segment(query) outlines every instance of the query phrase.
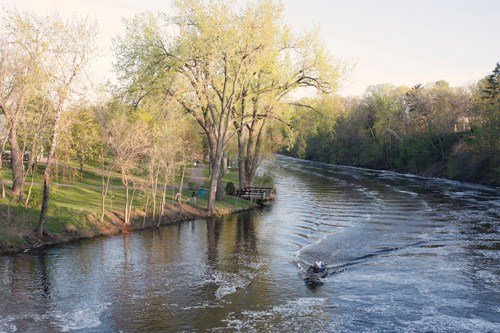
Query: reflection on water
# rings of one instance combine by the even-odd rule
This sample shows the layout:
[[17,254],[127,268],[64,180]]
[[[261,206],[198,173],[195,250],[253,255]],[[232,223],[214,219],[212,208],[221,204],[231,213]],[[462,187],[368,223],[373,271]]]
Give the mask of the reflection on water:
[[[114,237],[92,239],[31,253],[0,257],[0,332],[65,332],[77,330],[82,332],[123,331],[265,331],[336,332],[365,331],[500,332],[500,262],[499,258],[500,196],[498,189],[460,183],[351,168],[331,166],[279,157],[272,167],[277,177],[278,200],[272,207],[219,219],[196,220]],[[309,288],[301,280],[301,270],[318,257],[328,263],[329,274],[320,287]]]

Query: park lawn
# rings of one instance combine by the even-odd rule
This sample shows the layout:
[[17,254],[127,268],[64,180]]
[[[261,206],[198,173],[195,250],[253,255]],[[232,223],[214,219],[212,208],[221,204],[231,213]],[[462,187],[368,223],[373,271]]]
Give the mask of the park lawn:
[[[56,179],[52,180],[51,195],[44,229],[50,239],[49,243],[57,243],[80,238],[120,232],[125,230],[122,219],[125,201],[124,196],[124,191],[119,174],[115,173],[111,176],[110,186],[106,200],[106,213],[104,222],[101,222],[101,182],[100,169],[90,166],[85,166],[82,182],[78,175],[71,179],[63,178],[61,173]],[[5,198],[0,198],[0,252],[14,252],[24,248],[28,248],[34,242],[36,237],[34,233],[38,222],[42,198],[42,179],[43,167],[39,167],[36,173],[29,207],[25,209],[23,203],[9,195]],[[170,217],[175,220],[188,219],[198,217],[209,216],[204,209],[207,205],[208,192],[205,192],[203,197],[199,197],[196,206],[188,205],[184,202],[182,206],[183,216],[173,216],[173,212],[177,213],[178,207],[172,200],[176,190],[170,190],[166,192],[167,210],[167,221]],[[133,190],[131,185],[129,194],[134,197],[133,229],[155,225],[153,221],[144,224],[145,218],[144,208],[147,199],[146,193],[139,189]],[[226,195],[224,201],[216,203],[216,215],[226,215],[236,211],[251,209],[251,204],[246,200]],[[135,177],[135,181],[146,183],[146,179]],[[157,203],[161,202],[161,189],[157,195]],[[4,177],[8,180],[9,171],[4,169]],[[25,185],[26,194],[29,187],[29,179]]]
[[[222,179],[224,186],[229,182],[233,182],[235,186],[237,186],[239,182],[239,176],[238,169],[230,168],[232,169],[227,169],[227,170],[223,176]],[[207,166],[204,170],[204,175],[206,180],[205,185],[206,189],[207,188],[209,187],[210,175],[210,171],[208,167]]]

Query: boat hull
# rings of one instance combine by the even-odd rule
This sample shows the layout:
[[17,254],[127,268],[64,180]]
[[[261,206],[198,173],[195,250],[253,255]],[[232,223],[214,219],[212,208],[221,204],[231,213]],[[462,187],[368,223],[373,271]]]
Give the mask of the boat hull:
[[305,273],[304,280],[307,285],[312,285],[324,283],[321,280],[326,277],[328,273],[326,268],[323,268],[323,269],[319,271],[315,271],[314,267],[310,266],[306,271]]

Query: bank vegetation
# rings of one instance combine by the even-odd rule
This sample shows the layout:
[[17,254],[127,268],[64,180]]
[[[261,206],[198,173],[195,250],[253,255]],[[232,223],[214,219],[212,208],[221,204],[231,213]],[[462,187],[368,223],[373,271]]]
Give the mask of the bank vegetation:
[[330,163],[396,171],[434,177],[441,177],[462,181],[479,183],[496,186],[500,184],[500,64],[498,62],[490,74],[467,86],[451,88],[445,80],[411,87],[383,84],[369,87],[362,97],[346,98],[335,96],[314,100],[316,112],[298,108],[294,112],[291,122],[294,129],[285,141],[282,152],[296,157]]

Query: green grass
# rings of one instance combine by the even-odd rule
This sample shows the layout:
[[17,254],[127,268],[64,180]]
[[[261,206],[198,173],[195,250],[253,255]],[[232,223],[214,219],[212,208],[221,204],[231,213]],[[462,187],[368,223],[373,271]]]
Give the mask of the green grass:
[[[224,185],[228,182],[232,182],[236,185],[238,184],[239,180],[238,170],[236,169],[228,169],[225,173],[222,178]],[[207,167],[204,170],[204,175],[207,180],[205,186],[206,187],[210,186],[209,185],[208,183],[210,179],[210,174],[209,169],[207,163]]]
[[[239,170],[233,168],[227,170],[225,174],[223,175],[222,180],[225,189],[227,182],[233,182],[237,190],[239,186]],[[274,181],[273,177],[270,173],[266,173],[260,176],[256,176],[254,180],[254,186],[270,187],[274,187]],[[204,185],[205,188],[209,188],[209,172],[208,167],[204,171],[204,175],[207,180]]]
[[[63,238],[96,234],[105,226],[100,222],[101,210],[101,183],[100,168],[93,166],[85,166],[82,182],[77,172],[72,178],[62,178],[62,167],[58,168],[58,177],[52,177],[52,182],[48,212],[44,227],[45,233]],[[0,198],[0,248],[22,248],[26,243],[26,237],[33,234],[39,219],[42,200],[42,183],[44,167],[39,165],[35,177],[29,207],[24,209],[24,204],[8,193],[7,198]],[[125,192],[118,173],[112,173],[110,181],[110,187],[105,201],[107,211],[123,211],[125,202]],[[227,214],[238,209],[247,209],[250,205],[249,201],[226,195],[224,201],[216,203],[216,211],[221,214]],[[136,188],[133,208],[140,211],[144,210],[147,194]],[[224,182],[231,181],[238,183],[238,170],[229,170],[224,177]],[[205,192],[204,197],[198,197],[197,207],[207,207],[208,192]],[[3,174],[4,180],[8,181],[12,179],[11,170],[3,168]],[[166,201],[169,206],[176,191],[168,190],[166,194]],[[29,178],[24,186],[26,195],[31,182]],[[190,195],[191,191],[184,191],[184,202]],[[157,194],[157,205],[161,200],[161,188]],[[147,179],[133,178],[138,182],[147,183]],[[179,177],[174,180],[174,187],[179,185]],[[133,193],[133,189],[130,185],[130,197]],[[187,186],[187,178],[184,182]]]
[[237,169],[228,169],[225,174],[224,174],[222,179],[224,184],[226,184],[229,182],[233,182],[236,188],[238,187],[239,181],[239,173]]
[[27,242],[26,241],[23,237],[18,236],[14,235],[10,235],[0,234],[0,244],[5,244],[13,248],[20,248],[24,247]]
[[[69,224],[81,234],[85,234],[95,227],[95,219],[101,215],[101,178],[99,169],[90,167],[85,169],[82,182],[78,176],[62,179],[62,169],[58,168],[60,172],[57,179],[52,178],[49,206],[44,230],[50,234],[61,234],[65,232]],[[24,229],[28,232],[35,229],[39,218],[42,199],[42,180],[44,167],[40,166],[36,172],[29,207],[25,209],[24,204],[11,196],[0,200],[0,231],[11,228]],[[112,176],[106,202],[106,209],[111,210],[122,210],[124,205],[124,191],[119,175],[115,173]],[[145,197],[143,191],[136,191],[134,199],[134,207],[140,207],[144,205]],[[12,178],[10,170],[4,170],[3,175],[8,182]],[[25,198],[30,184],[29,179],[25,185]],[[11,244],[16,241],[5,238],[4,242]],[[88,218],[93,215],[94,221]],[[66,185],[59,185],[55,182]],[[132,187],[130,191],[132,196]]]
[[230,196],[226,195],[224,198],[223,202],[218,202],[222,208],[230,209],[235,207],[241,209],[247,208],[249,205],[249,201],[238,197]]

